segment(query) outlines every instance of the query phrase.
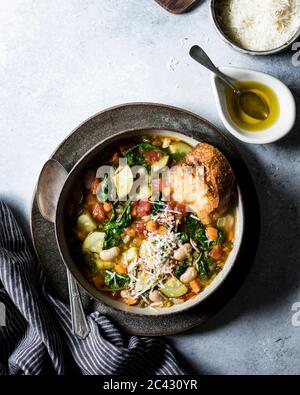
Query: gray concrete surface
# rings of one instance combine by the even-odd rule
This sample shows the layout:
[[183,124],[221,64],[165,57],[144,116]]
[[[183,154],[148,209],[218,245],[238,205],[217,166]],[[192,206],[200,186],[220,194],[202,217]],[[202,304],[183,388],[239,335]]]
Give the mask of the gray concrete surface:
[[[213,30],[208,15],[208,6],[206,0],[190,14],[179,16],[169,14],[151,0],[1,0],[0,8],[0,198],[9,203],[27,230],[32,194],[41,166],[63,138],[85,118],[106,107],[129,101],[151,101],[176,105],[200,114],[223,129],[215,108],[207,72],[188,58],[189,45],[200,43],[218,64],[248,67],[273,74],[290,86],[300,106],[300,68],[292,65],[292,52],[269,58],[254,58],[234,52],[221,41]],[[263,146],[251,146],[235,141],[253,175],[260,199],[263,229],[259,251],[252,270],[241,290],[227,307],[204,326],[171,339],[184,360],[199,373],[273,374],[300,373],[300,327],[292,325],[292,305],[300,300],[299,282],[300,278],[299,225],[300,191],[300,131],[297,125],[293,132],[279,143]]]

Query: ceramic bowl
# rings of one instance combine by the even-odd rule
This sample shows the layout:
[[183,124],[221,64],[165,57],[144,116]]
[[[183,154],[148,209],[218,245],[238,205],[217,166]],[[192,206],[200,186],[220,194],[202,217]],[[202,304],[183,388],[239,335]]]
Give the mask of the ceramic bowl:
[[120,140],[145,134],[167,135],[176,137],[194,146],[199,142],[192,137],[177,131],[159,130],[137,130],[122,132],[112,136],[99,143],[83,156],[73,168],[68,175],[62,186],[57,205],[56,212],[55,226],[56,238],[60,253],[65,264],[80,285],[93,297],[109,306],[124,312],[141,315],[165,315],[178,313],[188,309],[202,302],[218,288],[224,281],[234,265],[241,245],[244,228],[244,212],[243,201],[238,185],[237,188],[237,211],[236,238],[233,249],[228,258],[223,269],[209,286],[195,298],[184,303],[167,308],[159,309],[142,308],[134,306],[128,306],[120,301],[110,298],[107,294],[96,289],[83,275],[79,269],[80,263],[73,253],[72,243],[70,237],[70,231],[68,227],[66,212],[66,208],[70,197],[78,179],[80,179],[86,168],[97,158],[101,158],[101,154],[111,146],[115,144]]
[[295,124],[296,118],[296,105],[295,100],[291,92],[287,86],[277,79],[267,74],[251,70],[232,67],[220,67],[221,71],[233,79],[239,81],[256,81],[264,84],[271,88],[276,94],[278,98],[280,107],[280,113],[276,122],[270,127],[261,131],[250,132],[243,129],[236,124],[231,118],[228,111],[226,102],[225,93],[226,88],[224,84],[217,76],[213,75],[211,77],[211,81],[218,112],[221,119],[225,127],[233,136],[246,143],[259,144],[265,144],[274,142],[280,139],[289,133]]

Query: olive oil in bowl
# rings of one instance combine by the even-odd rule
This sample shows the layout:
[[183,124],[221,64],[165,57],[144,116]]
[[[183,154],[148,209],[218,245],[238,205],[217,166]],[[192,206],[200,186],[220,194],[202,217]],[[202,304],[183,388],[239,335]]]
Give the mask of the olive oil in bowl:
[[[232,89],[226,88],[225,92],[227,108],[229,114],[232,120],[237,126],[246,131],[255,132],[261,131],[270,127],[278,120],[280,112],[280,106],[278,98],[275,92],[268,86],[256,81],[238,81],[233,84],[242,92],[253,92],[265,102],[269,109],[269,113],[267,118],[263,120],[261,119],[257,119],[246,114],[241,107],[240,103],[239,96],[234,93]],[[256,101],[249,100],[249,107],[250,113],[255,113],[256,108],[250,107],[256,105]]]

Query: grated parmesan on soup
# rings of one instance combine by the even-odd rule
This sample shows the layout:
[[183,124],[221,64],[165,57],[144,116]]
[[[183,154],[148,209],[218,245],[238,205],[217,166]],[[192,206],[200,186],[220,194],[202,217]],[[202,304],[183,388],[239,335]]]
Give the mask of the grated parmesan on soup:
[[226,35],[239,46],[249,50],[260,51],[265,51],[277,48],[283,45],[295,35],[300,26],[300,0],[221,0],[219,3],[218,15],[220,23]]

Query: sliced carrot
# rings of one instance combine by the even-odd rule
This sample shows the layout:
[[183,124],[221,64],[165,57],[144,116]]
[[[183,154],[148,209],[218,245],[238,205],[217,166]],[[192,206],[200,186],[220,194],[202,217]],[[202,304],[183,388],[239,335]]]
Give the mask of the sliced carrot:
[[136,305],[138,302],[139,301],[138,298],[125,298],[127,299],[123,299],[126,304],[131,305]]
[[229,241],[233,242],[235,239],[234,231],[232,230],[231,229],[228,233],[227,237],[228,241]]
[[154,220],[150,220],[149,222],[148,220],[146,227],[147,231],[151,232],[155,232],[158,228],[158,226],[157,222],[153,221]]
[[104,207],[104,211],[107,213],[111,212],[112,211],[112,207],[113,207],[111,202],[105,202],[103,206]]
[[189,284],[190,287],[194,293],[199,293],[201,291],[202,287],[202,286],[199,279],[196,279],[192,280]]
[[114,268],[115,268],[115,271],[119,274],[126,274],[127,272],[127,267],[120,263],[121,264],[116,264]]
[[131,216],[135,218],[137,215],[137,211],[136,206],[133,206],[131,209]]
[[165,227],[161,225],[160,227],[159,225],[158,232],[160,235],[161,235],[166,233],[167,229]]
[[207,227],[206,232],[206,234],[209,240],[217,240],[218,238],[218,230],[216,228],[209,226],[211,227]]

